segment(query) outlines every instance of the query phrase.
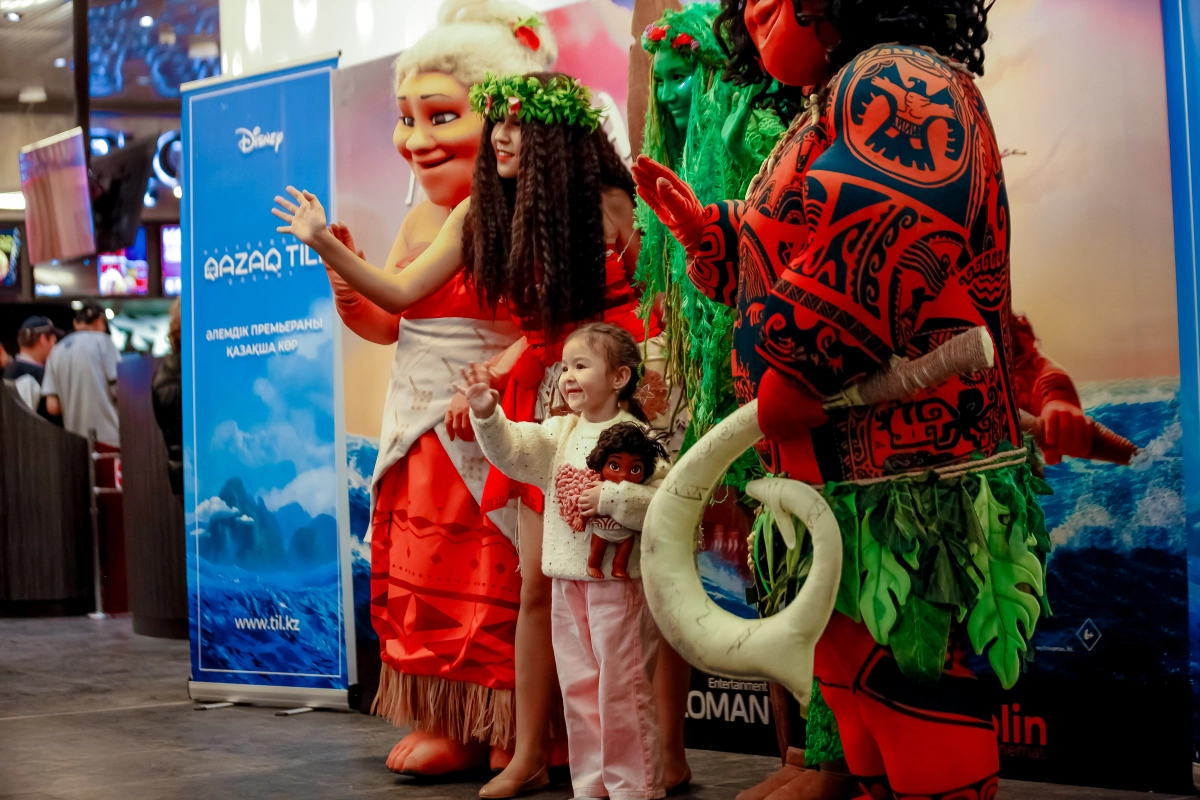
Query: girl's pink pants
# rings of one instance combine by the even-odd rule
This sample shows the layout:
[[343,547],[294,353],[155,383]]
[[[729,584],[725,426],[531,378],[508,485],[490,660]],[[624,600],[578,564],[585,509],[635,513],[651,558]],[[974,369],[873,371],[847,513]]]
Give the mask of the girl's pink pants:
[[576,797],[648,800],[664,797],[661,739],[651,688],[656,661],[659,633],[647,606],[640,580],[585,581],[554,578],[553,583],[552,616],[553,646],[564,703],[572,781]]

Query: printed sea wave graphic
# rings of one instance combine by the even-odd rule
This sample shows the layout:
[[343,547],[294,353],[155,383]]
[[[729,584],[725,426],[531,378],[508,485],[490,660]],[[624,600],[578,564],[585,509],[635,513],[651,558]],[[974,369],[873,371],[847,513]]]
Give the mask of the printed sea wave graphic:
[[192,521],[187,558],[193,587],[189,594],[194,680],[220,682],[232,679],[227,673],[237,673],[236,683],[304,685],[319,688],[337,688],[343,684],[341,593],[337,559],[337,524],[327,513],[312,517],[295,502],[270,512],[261,497],[251,498],[238,477],[228,479],[218,494],[201,502]]

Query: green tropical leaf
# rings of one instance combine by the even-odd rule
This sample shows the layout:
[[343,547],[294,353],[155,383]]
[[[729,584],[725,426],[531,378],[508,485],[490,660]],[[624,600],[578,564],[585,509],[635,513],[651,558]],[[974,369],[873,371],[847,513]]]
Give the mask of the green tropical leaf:
[[898,620],[890,635],[889,643],[902,675],[919,683],[927,684],[937,682],[944,669],[949,640],[951,612],[948,608],[934,605],[915,595],[903,606]]
[[986,648],[990,663],[1005,689],[1011,688],[1019,678],[1022,656],[1029,648],[1029,639],[1042,612],[1039,598],[1044,592],[1044,569],[1041,562],[1026,544],[1023,527],[1012,524],[1010,508],[995,498],[987,480],[980,478],[981,488],[973,507],[988,540],[988,549],[976,554],[976,563],[986,577],[977,602],[968,619],[968,632],[975,651],[982,654]]
[[870,529],[870,520],[864,519],[859,534],[861,561],[865,574],[862,584],[859,605],[862,619],[877,642],[886,646],[889,641],[889,635],[899,615],[899,609],[908,599],[912,581],[908,573],[891,552],[875,537]]

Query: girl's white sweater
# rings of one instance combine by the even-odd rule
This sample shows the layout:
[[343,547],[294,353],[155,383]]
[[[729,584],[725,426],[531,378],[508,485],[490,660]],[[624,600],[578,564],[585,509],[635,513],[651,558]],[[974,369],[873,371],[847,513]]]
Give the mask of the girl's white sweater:
[[[482,420],[472,412],[471,418],[477,441],[488,460],[511,479],[534,485],[543,491],[545,498],[542,556],[542,570],[548,577],[591,581],[586,571],[591,535],[587,530],[576,531],[570,523],[573,519],[580,528],[577,506],[580,491],[590,483],[586,461],[603,430],[621,422],[638,421],[623,409],[611,420],[599,423],[589,422],[574,414],[549,418],[542,423],[516,423],[508,420],[498,406],[492,416]],[[657,486],[665,475],[665,465],[646,484],[603,482],[598,513],[611,517],[634,534],[641,530],[647,507]],[[640,578],[640,545],[635,545],[629,564],[629,578]],[[608,580],[615,548],[609,547],[602,570]]]

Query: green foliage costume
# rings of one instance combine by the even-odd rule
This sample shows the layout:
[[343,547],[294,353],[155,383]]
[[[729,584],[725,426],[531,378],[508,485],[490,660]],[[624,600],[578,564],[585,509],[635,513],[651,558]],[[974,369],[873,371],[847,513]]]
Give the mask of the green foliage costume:
[[[678,11],[667,11],[661,19],[647,28],[641,39],[643,48],[656,59],[644,133],[643,154],[673,169],[693,188],[702,204],[741,196],[785,129],[771,110],[749,110],[749,98],[718,78],[725,60],[711,27],[719,6],[698,2]],[[664,296],[667,349],[666,379],[684,390],[691,420],[684,448],[738,407],[733,393],[731,366],[732,332],[736,311],[708,299],[695,288],[687,276],[685,251],[640,198],[635,211],[635,222],[643,237],[636,278],[645,285],[645,314],[658,295]],[[688,89],[687,80],[663,89],[664,67],[677,67],[681,62],[690,66],[690,113],[679,113],[678,106],[687,106],[686,98],[669,110],[660,100],[660,94]],[[740,489],[762,470],[754,453],[747,452],[730,470],[725,482]],[[721,130],[728,119],[734,128],[744,124],[744,134],[729,137],[742,145],[731,156]],[[686,131],[681,131],[675,119],[687,115]],[[743,87],[742,92],[751,93],[757,87]]]

